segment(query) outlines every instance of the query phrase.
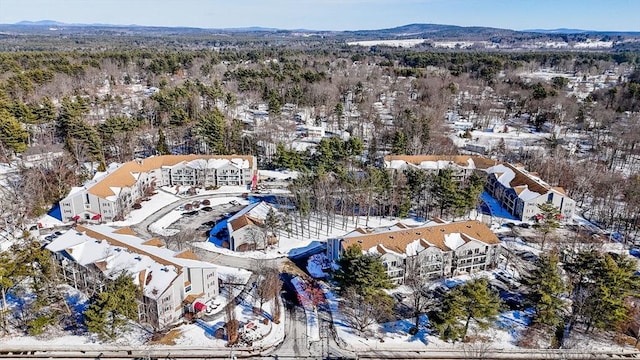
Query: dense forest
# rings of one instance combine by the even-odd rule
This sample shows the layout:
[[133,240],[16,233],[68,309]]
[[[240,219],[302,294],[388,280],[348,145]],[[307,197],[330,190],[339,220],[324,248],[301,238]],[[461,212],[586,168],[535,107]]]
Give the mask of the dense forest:
[[[3,160],[10,161],[31,148],[63,148],[66,156],[39,168],[24,168],[25,176],[15,184],[17,195],[34,183],[46,184],[38,194],[25,200],[27,214],[39,214],[90,173],[75,171],[87,162],[100,166],[164,152],[233,154],[242,153],[256,154],[262,167],[287,168],[310,172],[303,189],[312,189],[315,182],[330,181],[342,200],[342,209],[366,206],[393,214],[406,214],[411,210],[426,215],[442,212],[428,179],[415,179],[416,174],[378,175],[383,154],[456,154],[444,116],[452,110],[473,120],[479,129],[485,127],[498,109],[504,123],[518,117],[527,121],[511,125],[541,127],[552,123],[558,130],[545,142],[543,151],[525,152],[502,145],[491,154],[500,159],[521,162],[553,185],[563,186],[581,205],[589,204],[589,218],[634,234],[638,226],[637,156],[640,73],[636,68],[640,58],[637,53],[570,52],[509,53],[435,52],[377,47],[368,49],[329,45],[299,49],[295,46],[206,50],[110,50],[89,52],[57,51],[3,52],[0,57],[0,140]],[[351,135],[349,142],[325,139],[312,149],[297,151],[288,145],[296,136],[295,114],[304,111],[315,125],[325,124],[337,136],[345,132]],[[586,78],[607,73],[608,87],[596,89],[579,98],[569,91],[567,77],[558,74],[549,81],[529,80],[520,74],[544,69]],[[257,126],[240,118],[243,113],[266,105],[269,121]],[[578,133],[587,151],[567,153],[565,137]],[[379,189],[374,197],[348,189]],[[373,205],[372,199],[388,204],[383,210]],[[461,201],[461,208],[474,207]],[[325,205],[313,204],[314,209]]]

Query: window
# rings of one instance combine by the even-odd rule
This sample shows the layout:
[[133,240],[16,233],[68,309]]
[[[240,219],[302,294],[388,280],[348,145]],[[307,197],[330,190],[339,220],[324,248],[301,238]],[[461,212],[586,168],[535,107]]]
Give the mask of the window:
[[185,293],[189,293],[191,290],[191,285],[189,285],[185,287]]

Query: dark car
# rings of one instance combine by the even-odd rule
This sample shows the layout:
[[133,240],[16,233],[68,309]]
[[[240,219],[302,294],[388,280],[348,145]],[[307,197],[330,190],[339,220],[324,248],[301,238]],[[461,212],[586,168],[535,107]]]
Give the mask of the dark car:
[[182,216],[186,216],[188,217],[195,216],[199,214],[199,211],[197,210],[192,210],[194,211],[190,211],[182,213]]
[[57,231],[54,233],[56,236],[60,236],[63,235],[63,232],[59,231]]
[[206,206],[204,207],[200,210],[207,212],[209,212],[213,210],[213,208],[209,206]]
[[212,220],[210,221],[208,221],[201,224],[203,226],[205,226],[210,227],[215,226],[216,222],[217,221]]
[[522,223],[518,225],[521,227],[524,228],[530,228],[530,224],[528,223]]
[[516,251],[516,255],[524,260],[531,262],[534,262],[538,260],[538,256],[537,256],[533,253],[530,251],[518,251],[517,253]]

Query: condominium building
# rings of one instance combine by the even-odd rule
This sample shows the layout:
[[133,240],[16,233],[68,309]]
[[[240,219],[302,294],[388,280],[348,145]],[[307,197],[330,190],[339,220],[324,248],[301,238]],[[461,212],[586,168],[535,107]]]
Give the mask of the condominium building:
[[138,200],[148,195],[149,191],[159,186],[196,186],[200,187],[221,186],[250,186],[257,178],[257,169],[255,156],[227,155],[166,155],[131,161],[123,164],[111,165],[107,171],[97,173],[94,178],[81,187],[74,187],[67,196],[60,201],[62,220],[66,222],[76,220],[113,221],[126,215]]
[[430,172],[435,172],[445,169],[452,169],[454,181],[465,181],[475,170],[485,175],[487,179],[485,186],[486,192],[499,202],[502,207],[519,220],[526,221],[533,220],[539,212],[538,205],[546,202],[550,202],[557,207],[565,220],[571,220],[575,210],[575,201],[571,199],[561,187],[552,186],[541,179],[534,173],[529,172],[520,166],[502,162],[479,156],[453,155],[391,155],[385,157],[385,168],[401,171],[409,167]]
[[196,313],[204,310],[207,306],[219,293],[217,269],[212,264],[201,261],[191,250],[175,252],[165,247],[159,239],[142,240],[129,228],[118,229],[104,225],[78,226],[55,239],[46,246],[60,263],[63,275],[69,284],[91,296],[96,292],[101,291],[108,281],[116,278],[123,273],[131,277],[135,285],[139,287],[141,296],[138,302],[139,321],[150,325],[156,329],[163,329],[180,320],[185,313]]
[[386,270],[392,281],[398,284],[403,284],[407,276],[417,276],[407,272],[407,264],[419,264],[418,270],[425,279],[436,279],[463,274],[469,274],[479,271],[494,268],[498,262],[500,240],[484,223],[476,221],[469,221],[446,223],[439,219],[421,226],[413,227],[400,223],[390,227],[374,229],[359,228],[340,238],[328,240],[327,252],[328,258],[337,261],[347,248],[356,245],[360,247],[364,253],[379,256]]

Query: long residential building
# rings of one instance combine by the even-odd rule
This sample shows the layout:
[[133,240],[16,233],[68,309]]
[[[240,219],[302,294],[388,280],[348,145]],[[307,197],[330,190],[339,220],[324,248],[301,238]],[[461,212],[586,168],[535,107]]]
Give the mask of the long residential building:
[[431,172],[435,172],[445,169],[452,169],[454,180],[461,181],[467,178],[475,171],[480,171],[486,175],[487,179],[484,189],[505,209],[518,220],[525,221],[533,220],[539,212],[538,204],[550,202],[559,209],[564,219],[571,220],[575,210],[575,201],[571,199],[561,187],[553,187],[541,179],[534,173],[529,172],[522,167],[479,156],[453,155],[391,155],[384,158],[386,169],[403,170],[409,167]]
[[175,252],[165,247],[159,239],[144,240],[136,236],[130,228],[122,228],[118,229],[104,225],[78,226],[55,239],[46,246],[60,263],[65,278],[70,285],[90,295],[101,290],[109,280],[113,280],[123,273],[129,275],[140,290],[141,297],[138,303],[139,321],[150,325],[157,329],[163,329],[176,322],[187,312],[195,313],[205,310],[208,302],[212,301],[219,293],[217,269],[214,265],[202,261],[190,250]]
[[205,187],[228,186],[242,186],[251,185],[257,178],[256,157],[243,155],[166,155],[131,161],[118,165],[112,165],[106,172],[96,173],[93,179],[81,187],[73,188],[67,196],[60,201],[62,220],[66,222],[74,220],[114,221],[125,216],[136,202],[147,195],[149,191],[159,186],[190,186]]
[[337,261],[347,248],[357,244],[366,253],[379,256],[388,274],[395,283],[403,284],[407,276],[415,276],[415,274],[407,271],[407,264],[419,264],[420,275],[427,279],[436,279],[463,274],[468,274],[497,267],[500,241],[494,233],[484,224],[478,221],[469,221],[446,223],[438,219],[421,226],[413,227],[400,223],[390,227],[374,229],[359,228],[340,238],[330,239],[327,246],[328,259]]

